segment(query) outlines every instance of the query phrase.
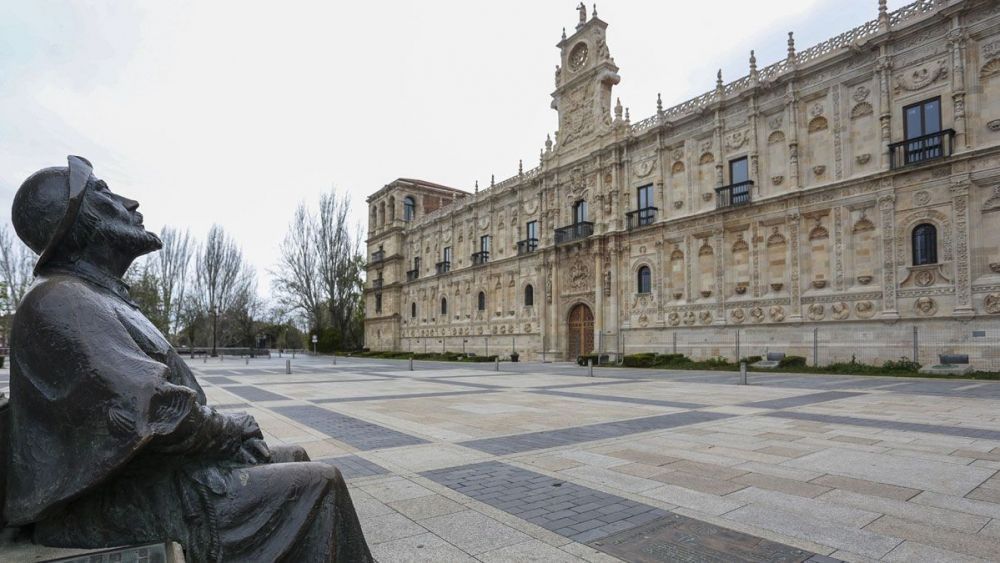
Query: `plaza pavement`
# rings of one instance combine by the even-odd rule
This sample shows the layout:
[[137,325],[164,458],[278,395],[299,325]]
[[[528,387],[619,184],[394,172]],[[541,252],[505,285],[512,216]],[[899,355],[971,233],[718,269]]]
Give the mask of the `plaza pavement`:
[[599,369],[589,378],[586,369],[571,364],[503,363],[498,374],[492,364],[414,362],[414,372],[405,361],[297,356],[286,376],[285,359],[197,359],[190,362],[212,403],[225,411],[247,411],[257,418],[270,443],[301,444],[314,459],[338,465],[347,480],[369,544],[378,561],[617,561],[611,554],[630,560],[931,561],[1000,560],[1000,382],[750,373],[750,385],[738,386],[735,373]]

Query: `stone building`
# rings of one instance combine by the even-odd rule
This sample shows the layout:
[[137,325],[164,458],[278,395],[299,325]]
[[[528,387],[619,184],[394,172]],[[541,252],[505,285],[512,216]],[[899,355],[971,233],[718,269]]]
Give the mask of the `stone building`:
[[[756,335],[775,348],[807,347],[815,327],[829,335],[863,335],[884,350],[907,342],[880,342],[919,326],[967,338],[1000,328],[1000,2],[984,0],[921,0],[890,13],[881,0],[874,20],[802,51],[789,33],[786,59],[759,68],[751,51],[748,75],[727,84],[719,74],[714,89],[673,107],[664,107],[658,96],[656,114],[635,123],[612,94],[620,72],[605,40],[606,23],[581,7],[575,30],[560,41],[552,105],[559,113],[559,130],[541,149],[539,166],[472,193],[417,180],[397,179],[370,196],[366,342],[371,349],[520,353],[528,358],[569,359],[594,349],[611,352],[680,348],[697,356],[717,355],[731,346],[734,327]],[[1000,357],[996,338],[980,355]]]

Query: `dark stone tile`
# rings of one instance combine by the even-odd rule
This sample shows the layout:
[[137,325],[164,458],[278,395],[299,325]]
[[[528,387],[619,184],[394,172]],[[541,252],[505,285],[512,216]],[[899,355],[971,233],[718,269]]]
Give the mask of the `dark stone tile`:
[[784,398],[745,403],[739,406],[758,408],[781,409],[790,408],[822,402],[832,401],[864,394],[865,393],[841,391],[829,391],[824,392]]
[[326,403],[389,400],[419,398],[454,396],[497,392],[492,389],[477,389],[475,390],[444,392],[435,392],[404,394],[363,396],[357,397],[330,398],[322,399],[314,399],[310,402],[321,404]]
[[387,474],[389,470],[359,456],[353,455],[333,457],[315,460],[338,468],[345,479],[348,480],[356,478]]
[[797,412],[774,412],[764,415],[771,417],[827,423],[879,428],[962,437],[995,440],[1000,441],[1000,431],[996,430],[954,426],[949,426],[886,420],[869,419],[845,416]]
[[351,445],[361,450],[370,450],[426,443],[426,440],[391,429],[312,405],[296,405],[271,408],[274,412],[315,429],[331,437]]
[[288,397],[258,388],[254,386],[246,385],[239,385],[237,386],[228,386],[223,388],[227,391],[248,400],[256,402],[261,401],[268,401],[287,400]]
[[562,391],[551,389],[542,389],[533,392],[541,394],[583,399],[647,405],[660,406],[674,408],[696,409],[705,407],[707,405],[683,402],[664,400],[638,398],[603,395]]
[[460,443],[461,445],[496,455],[502,455],[617,437],[655,430],[671,428],[729,418],[734,415],[694,411],[690,411],[635,419],[516,435],[474,440]]

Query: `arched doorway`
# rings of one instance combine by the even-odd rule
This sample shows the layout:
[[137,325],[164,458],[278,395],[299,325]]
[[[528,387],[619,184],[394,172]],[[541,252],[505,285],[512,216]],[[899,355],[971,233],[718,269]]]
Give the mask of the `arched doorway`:
[[569,313],[568,324],[568,360],[575,360],[578,356],[589,354],[594,350],[594,317],[592,311],[587,305],[580,303],[573,307]]

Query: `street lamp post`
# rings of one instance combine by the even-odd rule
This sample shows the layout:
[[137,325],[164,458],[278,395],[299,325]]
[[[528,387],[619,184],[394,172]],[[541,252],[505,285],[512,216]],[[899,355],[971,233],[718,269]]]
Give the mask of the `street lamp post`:
[[215,307],[210,308],[210,313],[212,316],[212,357],[216,357],[218,355],[217,352],[217,311]]

